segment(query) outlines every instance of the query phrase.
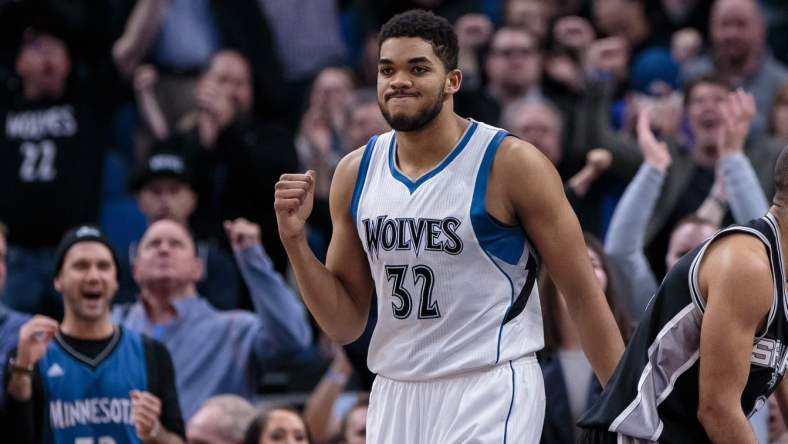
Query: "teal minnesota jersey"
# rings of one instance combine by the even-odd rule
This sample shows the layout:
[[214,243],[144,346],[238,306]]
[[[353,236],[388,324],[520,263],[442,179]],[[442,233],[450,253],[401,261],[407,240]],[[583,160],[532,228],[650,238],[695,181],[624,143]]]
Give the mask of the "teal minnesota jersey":
[[44,356],[36,366],[43,382],[45,426],[44,442],[62,444],[106,444],[139,443],[133,424],[130,390],[147,390],[147,375],[143,339],[138,333],[117,326],[108,346],[94,360],[84,356],[69,346],[58,333],[48,346]]
[[396,132],[392,131],[372,138],[364,149],[352,201],[352,214],[374,280],[378,303],[378,315],[369,350],[368,363],[372,372],[401,381],[425,381],[485,369],[531,354],[543,347],[543,328],[538,294],[535,283],[540,260],[522,228],[503,224],[488,213],[485,200],[492,164],[499,145],[508,134],[503,130],[471,120],[461,138],[440,163],[417,179],[411,180],[402,173],[397,164]]
[[748,417],[764,405],[783,377],[788,357],[788,308],[786,304],[785,279],[777,220],[771,214],[742,226],[731,226],[700,245],[683,257],[666,276],[647,309],[605,391],[580,421],[581,427],[603,429],[625,436],[663,443],[707,443],[709,439],[697,418],[699,390],[699,354],[700,332],[705,305],[699,286],[698,277],[700,263],[711,242],[729,233],[745,233],[759,238],[768,250],[773,281],[773,299],[766,324],[753,341],[749,375],[741,397],[741,408]]

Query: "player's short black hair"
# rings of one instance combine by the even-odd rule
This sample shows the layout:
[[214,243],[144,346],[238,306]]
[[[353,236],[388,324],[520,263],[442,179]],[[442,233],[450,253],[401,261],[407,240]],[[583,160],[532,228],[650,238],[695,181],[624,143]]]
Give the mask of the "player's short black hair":
[[788,197],[788,144],[782,150],[777,160],[774,172],[774,181],[776,194],[780,194],[784,197]]
[[448,70],[457,69],[459,52],[457,36],[448,20],[429,11],[418,9],[414,9],[396,15],[383,25],[380,31],[378,39],[379,48],[388,38],[413,37],[420,38],[430,43],[434,51]]

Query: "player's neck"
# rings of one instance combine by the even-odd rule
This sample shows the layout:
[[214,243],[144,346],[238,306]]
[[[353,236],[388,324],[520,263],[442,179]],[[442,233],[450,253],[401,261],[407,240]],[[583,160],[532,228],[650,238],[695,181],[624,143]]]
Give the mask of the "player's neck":
[[67,313],[61,325],[61,331],[65,334],[69,336],[81,339],[105,339],[113,334],[114,328],[111,317],[109,313],[97,320],[85,319],[80,318],[72,314]]
[[449,106],[445,106],[443,111],[431,122],[423,128],[417,131],[401,132],[396,132],[397,148],[397,156],[396,161],[401,171],[411,178],[415,178],[430,170],[445,158],[458,142],[469,124],[469,121],[456,115]]

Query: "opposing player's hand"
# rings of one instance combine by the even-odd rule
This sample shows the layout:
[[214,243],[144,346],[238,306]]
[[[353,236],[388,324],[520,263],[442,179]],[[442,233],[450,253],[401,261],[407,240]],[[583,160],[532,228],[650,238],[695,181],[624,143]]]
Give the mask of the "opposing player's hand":
[[40,315],[36,315],[22,326],[20,330],[16,356],[16,363],[22,366],[30,366],[34,365],[40,360],[44,353],[50,340],[53,338],[59,327],[58,322],[53,319]]
[[275,187],[275,209],[280,237],[284,242],[301,238],[305,238],[305,223],[312,210],[313,205],[316,173],[312,169],[305,174],[285,174],[281,176]]
[[228,238],[233,249],[238,250],[251,246],[260,244],[260,225],[251,222],[244,218],[238,218],[231,221],[224,221],[224,226],[227,237]]
[[651,128],[650,110],[647,108],[640,111],[638,118],[637,129],[638,143],[646,163],[651,165],[662,171],[666,171],[671,163],[672,159],[666,143],[657,140]]
[[155,440],[161,430],[161,425],[159,419],[161,412],[161,400],[149,392],[133,390],[128,394],[130,394],[132,405],[132,418],[137,436],[144,442]]

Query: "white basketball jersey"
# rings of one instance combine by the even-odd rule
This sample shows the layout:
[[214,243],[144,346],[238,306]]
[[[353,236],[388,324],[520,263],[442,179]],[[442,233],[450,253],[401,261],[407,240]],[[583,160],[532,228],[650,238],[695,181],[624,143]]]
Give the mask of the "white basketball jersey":
[[459,142],[437,166],[416,180],[410,180],[398,169],[395,131],[372,138],[364,150],[351,204],[351,211],[364,249],[367,255],[378,299],[378,318],[369,349],[368,364],[372,372],[402,381],[423,381],[488,367],[524,356],[543,348],[543,331],[538,292],[535,284],[539,268],[539,259],[521,227],[504,225],[487,213],[485,202],[489,174],[497,148],[507,132],[472,120]]

